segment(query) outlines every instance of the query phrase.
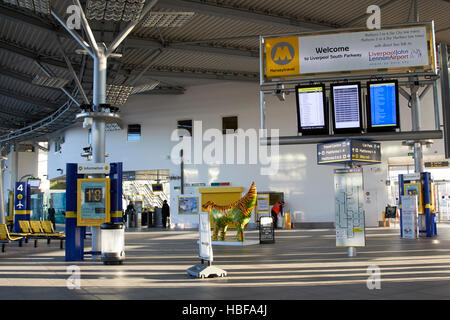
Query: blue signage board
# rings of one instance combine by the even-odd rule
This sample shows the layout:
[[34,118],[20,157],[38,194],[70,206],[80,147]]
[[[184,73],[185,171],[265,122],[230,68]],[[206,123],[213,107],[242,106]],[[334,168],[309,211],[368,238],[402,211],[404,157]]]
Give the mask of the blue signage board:
[[28,205],[28,197],[27,199],[28,191],[28,187],[26,182],[16,182],[15,195],[14,207],[15,211],[20,211],[29,210]]
[[395,131],[395,129],[399,127],[399,108],[398,85],[398,80],[388,80],[390,81],[379,82],[368,82],[367,86],[368,90],[368,108],[367,112],[368,124],[368,131]]

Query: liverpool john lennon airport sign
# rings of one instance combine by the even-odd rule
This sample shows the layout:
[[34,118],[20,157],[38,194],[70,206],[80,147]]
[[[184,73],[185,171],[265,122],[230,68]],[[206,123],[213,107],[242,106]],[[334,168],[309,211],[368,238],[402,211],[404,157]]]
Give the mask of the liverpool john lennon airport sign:
[[278,36],[267,36],[261,37],[263,53],[261,57],[266,79],[329,75],[333,73],[351,72],[366,73],[376,73],[376,70],[391,73],[399,73],[413,71],[436,72],[436,60],[434,47],[434,22],[384,27],[378,30],[358,29],[339,30],[315,33]]

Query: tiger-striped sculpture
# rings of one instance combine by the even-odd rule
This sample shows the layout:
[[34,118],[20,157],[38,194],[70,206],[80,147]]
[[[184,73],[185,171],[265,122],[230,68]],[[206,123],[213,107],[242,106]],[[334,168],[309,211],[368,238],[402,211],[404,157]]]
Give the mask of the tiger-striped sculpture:
[[217,241],[219,231],[221,232],[220,237],[220,241],[225,241],[226,232],[229,225],[234,224],[237,229],[237,241],[244,242],[244,230],[250,220],[253,209],[256,203],[256,187],[254,181],[249,190],[245,196],[239,200],[227,206],[220,206],[211,201],[206,202],[202,207],[202,208],[210,213],[214,225],[214,229],[212,237],[212,241]]

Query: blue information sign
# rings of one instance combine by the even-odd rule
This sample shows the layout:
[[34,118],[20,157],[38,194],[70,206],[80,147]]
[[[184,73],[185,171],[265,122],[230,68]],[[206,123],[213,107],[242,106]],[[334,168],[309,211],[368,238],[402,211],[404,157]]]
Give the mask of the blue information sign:
[[394,130],[399,127],[398,93],[398,82],[393,80],[392,81],[378,82],[369,82],[367,86],[369,95],[368,126],[368,131],[381,131]]

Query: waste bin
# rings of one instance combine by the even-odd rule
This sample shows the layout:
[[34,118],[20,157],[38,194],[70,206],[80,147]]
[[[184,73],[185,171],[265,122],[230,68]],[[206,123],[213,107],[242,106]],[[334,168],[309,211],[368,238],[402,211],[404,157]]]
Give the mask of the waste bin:
[[102,241],[101,248],[101,258],[104,264],[122,264],[125,258],[124,245],[124,231],[125,229],[123,223],[105,223],[101,225],[101,237]]

